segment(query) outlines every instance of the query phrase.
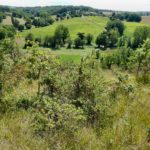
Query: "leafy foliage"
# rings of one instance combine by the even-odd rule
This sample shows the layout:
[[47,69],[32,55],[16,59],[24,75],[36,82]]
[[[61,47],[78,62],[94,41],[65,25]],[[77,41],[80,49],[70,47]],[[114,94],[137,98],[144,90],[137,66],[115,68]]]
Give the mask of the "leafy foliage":
[[137,48],[143,44],[145,42],[143,41],[150,37],[150,28],[149,27],[145,27],[143,26],[141,27],[137,27],[134,32],[133,37],[133,45],[132,43],[133,47],[133,48]]
[[43,101],[36,103],[37,110],[37,114],[35,120],[35,128],[37,131],[37,132],[42,134],[42,132],[46,133],[47,134],[53,134],[53,132],[63,132],[67,134],[74,134],[75,132],[80,126],[84,122],[85,118],[83,114],[83,111],[80,109],[75,108],[73,105],[69,104],[60,104],[57,102],[53,100],[49,99],[44,99]]
[[116,29],[117,29],[120,35],[123,35],[125,27],[123,23],[121,21],[117,20],[112,20],[108,22],[106,26],[106,30],[111,31],[109,30]]
[[137,13],[130,13],[124,12],[126,13],[113,13],[111,17],[111,19],[116,19],[125,20],[131,22],[140,22],[142,19],[141,15]]

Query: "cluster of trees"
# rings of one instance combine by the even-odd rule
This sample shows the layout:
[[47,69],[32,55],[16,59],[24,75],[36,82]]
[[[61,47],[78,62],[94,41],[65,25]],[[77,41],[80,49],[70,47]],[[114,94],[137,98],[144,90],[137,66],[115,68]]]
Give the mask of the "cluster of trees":
[[63,12],[63,11],[56,15],[56,21],[63,20],[66,18],[68,19],[71,18],[78,17],[82,17],[83,16],[83,12],[80,10],[73,10],[66,12],[67,11]]
[[62,47],[65,45],[70,36],[68,28],[62,25],[59,25],[56,29],[53,36],[49,36],[45,37],[43,45],[45,47],[57,48]]
[[101,58],[99,57],[101,61],[102,67],[104,68],[111,69],[113,65],[116,65],[121,68],[125,70],[129,70],[130,72],[134,73],[137,78],[138,79],[139,79],[144,83],[149,83],[150,81],[149,72],[150,74],[150,65],[149,67],[150,59],[150,39],[146,39],[143,43],[141,47],[134,50],[130,48],[125,46],[120,48],[116,53],[110,54],[106,56],[101,56]]
[[[141,46],[148,37],[150,37],[150,28],[147,26],[140,26],[136,28],[134,32],[132,37],[126,36],[124,35],[125,25],[120,20],[116,20],[115,19],[108,21],[104,31],[98,35],[95,42],[98,48],[104,49],[104,50],[108,48],[119,47],[126,46],[135,49]],[[70,37],[70,34],[68,28],[62,25],[59,26],[58,26],[53,36],[47,36],[43,39],[42,39],[39,37],[33,38],[35,39],[31,41],[35,41],[38,42],[40,46],[46,47],[57,48],[66,46],[68,48],[76,48],[76,49],[80,48],[84,48],[85,44],[89,46],[93,44],[93,35],[89,33],[90,34],[85,35],[85,33],[78,33],[76,38],[73,41]],[[31,45],[33,44],[28,44]]]
[[[47,26],[51,24],[53,24],[54,21],[62,20],[65,18],[70,19],[68,18],[76,17],[80,17],[83,15],[97,15],[102,14],[102,10],[99,10],[88,7],[80,6],[59,6],[41,7],[27,7],[23,8],[17,7],[18,8],[6,7],[4,6],[3,8],[1,5],[0,10],[0,22],[1,22],[6,13],[13,14],[11,15],[12,19],[12,22],[16,29],[20,30],[21,31],[26,28],[26,29],[30,29],[32,26],[33,25],[36,27],[42,27]],[[25,20],[26,21],[25,25],[20,24],[17,18],[21,19],[21,18]],[[57,17],[54,19],[50,16],[54,15]]]
[[141,15],[137,13],[113,13],[111,17],[111,19],[115,19],[124,20],[131,22],[140,22],[142,19]]
[[2,40],[6,38],[13,38],[15,36],[16,32],[15,28],[13,26],[5,25],[0,25],[0,40]]
[[141,27],[137,27],[134,32],[133,35],[132,48],[137,48],[142,45],[147,38],[150,38],[150,27],[146,26],[139,26]]
[[42,15],[38,18],[37,19],[33,18],[34,19],[28,18],[24,18],[25,22],[24,24],[20,24],[19,20],[15,17],[12,16],[11,19],[13,26],[20,31],[23,31],[25,29],[31,29],[32,27],[32,25],[36,27],[42,27],[47,26],[51,24],[53,24],[54,20],[52,17],[45,13],[45,14]]
[[34,25],[36,27],[42,27],[50,25],[54,23],[54,19],[52,17],[45,13],[46,14],[41,14],[39,18],[35,19],[33,19],[32,25]]
[[[108,48],[120,47],[125,46],[135,49],[141,46],[148,37],[150,37],[150,28],[146,26],[141,26],[136,28],[134,32],[132,37],[131,37],[124,35],[125,25],[119,20],[109,20],[107,24],[104,31],[98,35],[95,41],[96,47],[104,50]],[[90,34],[85,35],[85,33],[78,33],[76,38],[73,41],[70,36],[69,29],[63,25],[59,25],[56,29],[53,36],[47,36],[43,39],[42,39],[39,37],[34,37],[32,34],[32,40],[31,39],[31,33],[27,35],[26,40],[28,43],[26,41],[26,45],[25,48],[28,45],[32,45],[29,41],[29,40],[37,42],[38,42],[40,46],[52,48],[58,48],[66,46],[68,48],[74,48],[78,49],[81,48],[83,49],[85,45],[92,46],[94,37],[93,35],[89,33]],[[29,39],[28,38],[29,35]]]
[[23,16],[21,12],[16,10],[17,11],[13,11],[12,13],[12,17],[18,18],[22,18]]
[[98,35],[98,36],[96,40],[96,44],[98,48],[102,48],[107,49],[105,48],[119,47],[126,46],[135,49],[142,46],[142,45],[146,39],[150,37],[150,27],[146,26],[141,26],[137,27],[133,33],[133,35],[132,37],[126,36],[124,34],[125,27],[123,23],[124,22],[122,22],[118,20],[110,20],[107,24],[104,31]]
[[11,17],[11,21],[13,25],[16,29],[19,28],[19,24],[20,25],[18,20],[13,17]]
[[34,38],[33,34],[31,33],[28,34],[25,39],[26,40],[25,49],[28,46],[32,46],[32,43],[35,42],[39,44],[40,46],[52,48],[56,48],[63,47],[66,43],[68,39],[70,36],[68,28],[62,25],[61,25],[57,27],[53,36],[46,36],[43,42],[42,43],[42,39],[37,37],[38,38]]
[[106,49],[108,47],[112,48],[113,47],[117,46],[118,41],[119,37],[123,35],[125,28],[124,24],[121,21],[117,20],[112,20],[108,22],[105,28],[105,31],[104,31],[98,35],[98,36],[96,40],[96,44],[98,48],[102,48]]
[[80,31],[77,35],[79,36],[74,40],[74,46],[76,49],[80,48],[84,49],[84,45],[86,45],[91,46],[92,44],[93,39],[93,35],[89,33],[86,35],[84,33],[80,33]]
[[95,11],[92,10],[90,12],[88,9],[84,9],[82,8],[78,10],[77,8],[77,10],[75,9],[70,10],[70,8],[67,12],[67,10],[61,11],[56,15],[56,21],[60,20],[64,20],[65,18],[69,19],[70,18],[78,17],[87,16],[102,16],[103,15],[103,11],[97,11],[99,10]]
[[[93,35],[89,33],[90,34],[85,35],[85,33],[81,33],[79,32],[74,40],[75,41],[71,40],[68,28],[62,25],[61,25],[57,27],[55,32],[54,35],[54,36],[47,37],[45,38],[43,46],[47,47],[51,47],[56,48],[65,46],[67,43],[67,48],[71,48],[72,47],[77,48],[75,49],[81,48],[83,49],[85,45],[91,46],[93,42]],[[121,21],[117,20],[112,20],[114,21],[110,21],[107,23],[106,30],[99,35],[95,41],[98,48],[104,48],[104,49],[108,47],[113,47],[117,46],[118,41],[119,37],[123,35],[125,27],[123,23]]]
[[56,48],[54,49],[66,46],[69,49],[75,47],[73,48],[79,49],[77,48],[81,48],[83,49],[85,45],[89,45],[88,46],[92,45],[93,37],[93,35],[89,33],[90,34],[85,35],[84,33],[78,33],[77,36],[73,42],[70,37],[69,29],[63,25],[59,25],[56,29],[53,36],[46,36],[44,39],[44,40],[39,37],[33,37],[35,36],[31,33],[27,34],[26,39],[25,37],[26,45],[25,43],[25,48],[28,46],[32,46],[32,43],[35,42],[39,44],[39,46],[41,46],[51,48]]
[[27,29],[31,29],[32,26],[31,21],[30,19],[26,19],[26,20],[25,24],[20,24],[19,20],[16,18],[15,19],[12,15],[11,20],[13,25],[17,30],[22,31],[26,28]]

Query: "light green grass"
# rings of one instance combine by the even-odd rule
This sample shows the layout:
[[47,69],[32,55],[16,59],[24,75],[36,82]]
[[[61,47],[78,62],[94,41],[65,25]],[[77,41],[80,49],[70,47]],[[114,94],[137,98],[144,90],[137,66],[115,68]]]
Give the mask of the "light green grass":
[[[69,61],[73,62],[78,63],[81,61],[81,58],[86,58],[84,57],[89,56],[91,55],[93,50],[95,51],[100,49],[94,49],[90,47],[86,47],[83,49],[68,49],[62,48],[58,50],[52,50],[48,48],[41,48],[44,50],[51,50],[51,53],[54,55],[59,56],[57,57],[61,60],[59,61],[67,62],[71,62]],[[111,54],[116,52],[118,50],[116,49],[108,49],[104,51],[101,50],[100,52],[102,55],[104,54],[108,55],[106,54]]]
[[[92,52],[92,48],[88,47],[85,47],[85,49],[68,49],[62,48],[58,50],[51,50],[51,53],[59,57],[61,61],[65,62],[69,62],[71,61],[77,63],[79,63],[82,57],[85,57],[91,54]],[[44,50],[49,50],[51,49],[44,48]]]
[[61,62],[70,62],[79,63],[81,59],[81,56],[79,55],[67,55],[63,54],[59,56]]
[[141,26],[147,26],[147,25],[143,23],[129,22],[124,22],[126,28],[125,31],[125,35],[132,36],[133,33],[136,28],[136,27]]
[[50,51],[54,54],[61,55],[63,54],[66,55],[75,55],[86,56],[86,55],[91,53],[92,52],[92,48],[85,47],[85,49],[68,49],[62,48],[59,50],[54,50]]
[[[69,28],[70,34],[72,39],[74,39],[76,36],[78,32],[84,32],[85,34],[90,33],[94,35],[94,37],[95,37],[104,30],[105,26],[109,19],[107,17],[93,16],[89,16],[91,17],[87,17],[75,18],[67,20],[67,19],[62,21],[56,22],[52,25],[45,27],[38,28],[34,28],[30,30],[27,30],[19,34],[23,36],[24,36],[31,32],[32,33],[33,33],[35,37],[41,37],[43,38],[48,35],[53,35],[55,30],[58,25],[62,24]],[[138,23],[124,22],[126,27],[125,34],[129,35],[133,35],[132,34],[137,26],[141,26],[145,24],[141,23]]]
[[52,25],[45,27],[38,28],[34,28],[30,30],[27,30],[21,33],[21,35],[25,36],[26,34],[31,32],[36,36],[42,37],[42,38],[46,36],[47,35],[53,35],[53,34],[55,30],[58,25],[62,24],[69,28],[70,33],[72,38],[74,39],[76,36],[76,35],[78,32],[91,33],[95,36],[99,34],[99,33],[103,31],[107,21],[108,21],[108,18],[104,17],[83,17],[81,18],[75,18],[67,20],[63,20],[63,21],[56,22]]

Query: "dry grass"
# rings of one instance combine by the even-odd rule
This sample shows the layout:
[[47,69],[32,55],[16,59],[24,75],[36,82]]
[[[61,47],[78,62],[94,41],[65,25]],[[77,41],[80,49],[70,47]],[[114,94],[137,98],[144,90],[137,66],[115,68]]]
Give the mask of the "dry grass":
[[41,138],[37,137],[34,136],[31,129],[31,123],[32,117],[31,113],[25,112],[26,111],[21,111],[17,113],[12,113],[8,115],[7,114],[0,119],[0,150],[42,150],[47,148],[46,144]]
[[143,16],[142,18],[142,22],[146,24],[150,24],[150,16]]
[[6,20],[5,18],[2,23],[6,25],[12,25],[11,17],[10,16],[6,16]]
[[[6,25],[12,25],[11,16],[6,16],[6,20],[5,18],[2,23]],[[21,18],[16,18],[19,22],[19,23],[23,25],[24,23],[25,25],[25,20]]]

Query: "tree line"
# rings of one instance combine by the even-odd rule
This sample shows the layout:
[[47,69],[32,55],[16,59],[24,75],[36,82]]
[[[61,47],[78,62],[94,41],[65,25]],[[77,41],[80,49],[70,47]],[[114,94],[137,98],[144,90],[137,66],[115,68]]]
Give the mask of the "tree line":
[[140,22],[142,19],[142,15],[139,13],[133,13],[129,12],[121,13],[114,13],[116,12],[112,13],[111,17],[109,18],[114,19],[125,20],[129,22]]

